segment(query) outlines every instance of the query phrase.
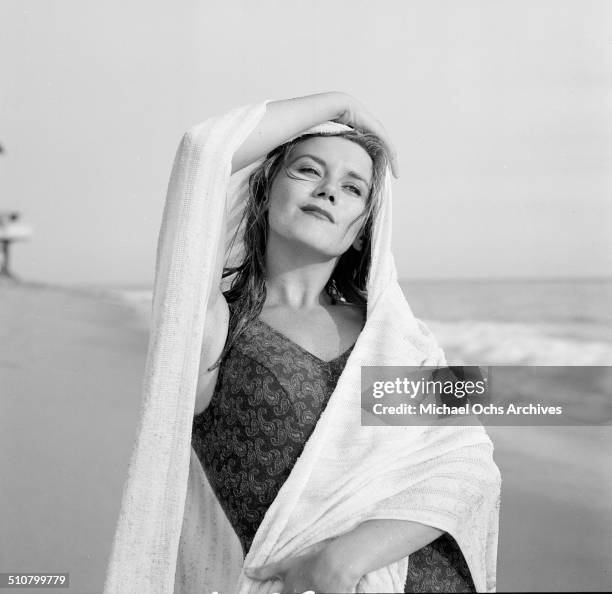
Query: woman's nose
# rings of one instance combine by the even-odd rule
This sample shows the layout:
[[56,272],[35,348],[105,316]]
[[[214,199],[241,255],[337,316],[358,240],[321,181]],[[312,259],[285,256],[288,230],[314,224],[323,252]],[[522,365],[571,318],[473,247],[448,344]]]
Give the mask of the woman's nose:
[[329,198],[333,203],[336,195],[336,190],[333,184],[329,181],[325,181],[316,191],[317,196],[325,197]]

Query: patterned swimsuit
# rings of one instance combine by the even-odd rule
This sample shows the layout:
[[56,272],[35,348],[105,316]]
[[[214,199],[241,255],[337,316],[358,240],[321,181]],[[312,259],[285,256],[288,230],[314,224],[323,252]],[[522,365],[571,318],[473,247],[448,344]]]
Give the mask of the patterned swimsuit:
[[[334,390],[354,345],[333,360],[326,362],[307,351],[261,320],[257,318],[248,326],[222,360],[214,393],[208,407],[193,419],[192,444],[219,502],[238,536],[246,556],[266,512],[293,468]],[[410,556],[405,592],[476,592],[460,549],[450,535],[444,534],[435,541]]]

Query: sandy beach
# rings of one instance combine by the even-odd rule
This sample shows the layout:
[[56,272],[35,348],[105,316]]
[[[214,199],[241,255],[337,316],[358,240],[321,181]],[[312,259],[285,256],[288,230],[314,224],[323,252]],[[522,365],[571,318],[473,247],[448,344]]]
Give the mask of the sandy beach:
[[2,531],[0,558],[3,572],[70,572],[70,592],[88,593],[101,592],[138,416],[141,383],[147,346],[147,334],[137,325],[135,314],[122,303],[77,292],[32,285],[15,286],[4,283],[0,287],[0,383],[2,387],[1,442],[3,487],[1,491]]
[[[2,393],[1,440],[3,488],[0,493],[3,533],[0,555],[2,572],[70,572],[70,591],[84,593],[101,591],[137,423],[148,336],[140,314],[123,301],[102,292],[97,294],[26,283],[20,284],[0,283],[0,382]],[[503,492],[498,561],[498,591],[602,591],[611,585],[612,533],[612,427],[496,427],[490,429],[503,479]]]

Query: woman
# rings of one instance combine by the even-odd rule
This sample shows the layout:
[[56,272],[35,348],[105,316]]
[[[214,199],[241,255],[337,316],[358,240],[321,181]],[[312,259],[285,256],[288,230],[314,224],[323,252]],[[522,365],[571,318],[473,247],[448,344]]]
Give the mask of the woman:
[[[230,290],[221,292],[221,272],[226,254],[222,243],[217,254],[216,279],[206,319],[193,427],[193,445],[219,501],[239,537],[245,556],[264,516],[298,458],[332,392],[365,322],[372,224],[377,211],[374,198],[381,190],[389,156],[392,169],[397,175],[396,153],[382,125],[355,99],[342,93],[328,93],[269,103],[265,116],[233,157],[233,172],[268,154],[250,177],[245,238],[245,257],[240,266],[225,271],[223,276],[235,275]],[[321,544],[304,555],[245,573],[253,579],[281,578],[284,592],[350,592],[368,572],[410,555],[405,591],[475,591],[464,558],[452,537],[435,527],[401,520],[370,520],[349,533]],[[328,119],[356,129],[335,134],[308,134],[287,140]],[[217,329],[229,327],[227,336]]]
[[240,107],[193,127],[183,136],[174,162],[158,241],[150,340],[143,389],[142,413],[105,583],[105,594],[133,592],[252,594],[307,591],[357,592],[494,590],[500,477],[492,457],[493,445],[481,426],[424,425],[390,426],[362,410],[362,369],[400,366],[445,367],[445,355],[426,326],[414,317],[399,285],[391,247],[391,181],[386,159],[397,176],[396,154],[384,129],[359,102],[344,93],[326,93],[284,101],[266,102]]

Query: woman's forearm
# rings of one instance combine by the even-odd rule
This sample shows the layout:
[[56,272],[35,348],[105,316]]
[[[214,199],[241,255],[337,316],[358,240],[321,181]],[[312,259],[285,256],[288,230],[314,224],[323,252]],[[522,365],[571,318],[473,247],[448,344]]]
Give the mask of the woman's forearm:
[[266,113],[258,124],[235,153],[232,160],[232,173],[249,165],[258,159],[266,155],[269,151],[309,128],[325,121],[336,119],[347,108],[346,94],[339,92],[328,92],[306,96],[270,102],[266,105]]
[[329,564],[341,568],[342,573],[355,582],[368,573],[393,563],[417,551],[442,535],[443,531],[430,526],[410,521],[390,519],[377,519],[363,522],[351,531],[338,537],[330,542],[325,549],[324,554]]

